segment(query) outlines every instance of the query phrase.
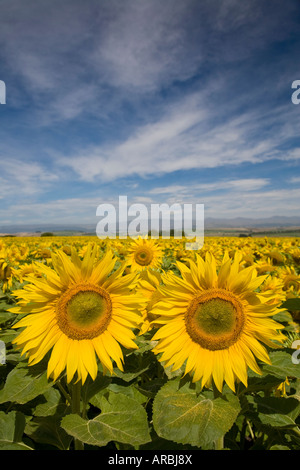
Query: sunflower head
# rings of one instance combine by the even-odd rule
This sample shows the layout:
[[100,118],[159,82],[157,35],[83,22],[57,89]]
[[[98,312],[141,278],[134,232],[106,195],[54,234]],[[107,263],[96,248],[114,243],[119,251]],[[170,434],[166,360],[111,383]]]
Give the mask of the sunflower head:
[[235,296],[223,289],[212,288],[207,290],[201,294],[194,297],[189,306],[185,315],[185,320],[187,332],[194,342],[200,344],[203,348],[211,350],[217,350],[226,349],[237,341],[244,327],[245,317],[242,304]]
[[58,324],[61,330],[70,338],[78,340],[91,339],[96,337],[105,331],[111,319],[112,307],[112,303],[109,295],[106,290],[96,285],[86,283],[82,283],[68,289],[59,299],[56,306],[56,315]]
[[39,271],[39,265],[36,263],[32,262],[30,263],[26,263],[22,265],[21,265],[16,269],[14,271],[15,277],[21,282],[23,282],[23,279],[30,274],[34,274],[38,277],[42,277],[42,275]]
[[96,257],[97,247],[92,248],[89,246],[82,260],[73,248],[70,257],[62,250],[52,253],[53,268],[41,263],[39,267],[39,278],[36,273],[27,275],[25,287],[15,292],[15,296],[19,298],[18,306],[10,310],[15,313],[26,314],[13,328],[25,328],[13,342],[28,357],[30,366],[37,363],[51,350],[48,366],[48,376],[56,379],[66,369],[68,383],[72,380],[75,374],[84,383],[88,374],[95,380],[98,369],[96,358],[100,360],[104,372],[113,373],[113,360],[118,368],[123,370],[123,355],[121,347],[136,348],[134,330],[141,322],[141,311],[145,302],[141,295],[135,291],[138,277],[134,274],[123,275],[125,266],[118,269],[114,269],[117,260],[109,250],[99,261]]
[[162,325],[152,339],[158,342],[153,351],[160,356],[159,360],[167,367],[173,364],[173,371],[185,364],[185,372],[193,375],[193,381],[201,381],[202,386],[210,386],[212,380],[221,392],[224,380],[233,391],[237,380],[247,385],[247,372],[248,366],[257,373],[261,373],[255,358],[271,363],[264,344],[275,348],[286,338],[278,331],[284,327],[270,318],[278,311],[270,293],[266,297],[256,291],[267,276],[258,276],[254,266],[243,268],[241,253],[236,253],[233,260],[226,254],[218,267],[214,256],[208,252],[204,261],[198,254],[195,261],[190,260],[188,265],[176,263],[181,275],[170,272],[163,276],[163,286],[159,288],[162,297],[152,309],[152,313],[159,316],[157,322]]
[[127,259],[132,271],[142,271],[146,269],[155,269],[160,268],[162,261],[163,256],[163,252],[160,246],[153,240],[139,237],[139,238],[132,241],[128,249]]
[[12,285],[14,273],[14,270],[11,264],[11,262],[9,258],[9,253],[5,251],[1,251],[3,252],[0,252],[0,281],[2,284],[2,288],[3,292],[6,292]]

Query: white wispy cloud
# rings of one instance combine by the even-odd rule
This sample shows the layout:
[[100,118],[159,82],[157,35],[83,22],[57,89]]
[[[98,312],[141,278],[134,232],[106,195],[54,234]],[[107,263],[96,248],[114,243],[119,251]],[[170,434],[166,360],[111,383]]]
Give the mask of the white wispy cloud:
[[[298,213],[300,193],[300,188],[294,189],[285,189],[262,191],[249,191],[241,192],[238,198],[235,191],[230,191],[225,195],[208,195],[202,200],[196,199],[188,201],[183,193],[182,197],[170,195],[161,201],[170,205],[174,203],[182,204],[189,202],[204,204],[204,211],[205,217],[224,218],[245,217],[262,219],[277,215],[294,216]],[[78,224],[94,224],[95,228],[100,219],[96,215],[96,210],[99,204],[107,203],[113,204],[117,212],[119,201],[117,197],[105,199],[97,197],[81,197],[79,198],[72,198],[60,199],[38,203],[11,205],[7,210],[0,207],[0,217],[3,223],[25,223],[29,222],[41,224],[45,223]],[[128,200],[128,207],[132,204],[136,203],[145,204],[149,209],[149,204],[155,201],[147,197],[138,197]]]
[[294,177],[293,177],[289,179],[289,182],[293,184],[297,184],[300,183],[300,177],[296,177],[298,176]]
[[[96,145],[76,152],[71,156],[57,156],[58,164],[72,169],[77,176],[84,181],[92,182],[96,180],[108,181],[123,177],[136,176],[144,177],[171,173],[175,171],[206,168],[215,168],[228,165],[239,165],[243,163],[260,163],[271,159],[288,160],[296,160],[300,158],[299,148],[287,151],[280,148],[292,136],[296,136],[298,131],[296,122],[290,127],[288,135],[285,131],[284,121],[287,111],[280,113],[265,113],[262,117],[259,110],[242,112],[237,116],[223,112],[224,120],[217,119],[220,112],[218,106],[209,104],[208,99],[212,90],[208,88],[188,96],[164,110],[156,121],[137,127],[133,133],[122,141],[104,145]],[[274,128],[273,132],[265,132],[261,126],[263,120],[267,129]]]
[[150,190],[149,189],[149,194],[157,195],[166,194],[172,194],[192,196],[196,194],[203,194],[209,192],[213,192],[222,190],[241,191],[256,191],[268,185],[270,180],[266,178],[248,178],[246,179],[220,180],[210,183],[197,183],[199,184],[192,183],[185,186],[181,185],[173,185],[162,187],[156,187]]
[[[185,80],[194,75],[202,60],[203,53],[200,41],[196,44],[191,43],[191,31],[185,26],[191,19],[191,11],[195,6],[195,2],[188,0],[184,2],[174,2],[167,0],[163,3],[156,0],[149,2],[132,1],[118,4],[118,9],[110,12],[109,21],[102,23],[102,30],[100,36],[100,40],[91,54],[93,65],[111,85],[140,92],[156,90],[171,83],[175,80]],[[190,54],[185,54],[188,47]]]
[[238,199],[234,193],[226,194],[226,197],[212,196],[205,199],[205,212],[211,217],[233,217],[240,216],[244,217],[265,218],[278,215],[291,216],[296,216],[299,212],[299,207],[300,189],[292,189],[282,189],[266,191],[244,192],[240,192]]
[[3,158],[0,163],[1,178],[0,191],[0,195],[3,197],[19,196],[19,197],[35,195],[41,193],[51,186],[59,181],[59,176],[54,172],[47,170],[43,164],[37,162],[23,161],[17,158]]

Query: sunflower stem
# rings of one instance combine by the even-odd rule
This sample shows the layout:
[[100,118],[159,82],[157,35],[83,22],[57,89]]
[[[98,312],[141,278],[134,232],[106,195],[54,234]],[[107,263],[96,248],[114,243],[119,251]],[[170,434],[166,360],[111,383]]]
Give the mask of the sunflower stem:
[[[72,384],[72,401],[71,403],[72,413],[81,416],[81,382],[79,379],[78,381]],[[84,450],[84,446],[83,442],[76,438],[74,438],[74,446],[75,450]]]
[[252,427],[249,421],[250,420],[245,421],[247,422],[248,427],[251,437],[253,441],[255,440],[255,436],[253,432]]

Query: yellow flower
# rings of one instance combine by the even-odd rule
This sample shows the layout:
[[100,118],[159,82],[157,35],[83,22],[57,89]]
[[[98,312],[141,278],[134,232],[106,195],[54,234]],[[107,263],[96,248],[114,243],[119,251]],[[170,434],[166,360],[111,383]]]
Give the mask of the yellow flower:
[[151,310],[155,304],[162,296],[158,289],[161,279],[161,275],[158,271],[150,270],[143,270],[138,284],[138,288],[143,296],[147,302],[144,309],[142,313],[143,317],[142,322],[140,328],[140,335],[145,333],[152,329],[156,325],[152,323],[155,319],[155,316],[151,314]]
[[268,255],[271,259],[274,266],[275,265],[283,263],[285,258],[284,257],[282,253],[281,253],[277,250],[273,250],[268,253]]
[[131,271],[141,271],[148,268],[155,269],[161,266],[163,256],[163,252],[161,248],[155,240],[143,238],[139,237],[139,238],[132,241],[128,249],[127,259],[128,263],[131,267]]
[[95,380],[98,370],[96,356],[100,359],[104,372],[113,373],[113,360],[119,369],[123,370],[123,355],[120,344],[127,348],[136,348],[134,330],[141,321],[140,312],[144,304],[141,295],[132,293],[137,281],[133,274],[123,276],[124,266],[112,273],[116,261],[109,250],[100,261],[96,261],[96,248],[89,247],[82,261],[74,248],[70,258],[62,250],[52,253],[53,269],[41,263],[39,267],[42,279],[30,274],[26,277],[27,285],[14,293],[19,299],[18,306],[11,309],[14,313],[29,314],[21,319],[14,328],[26,327],[13,342],[29,359],[29,366],[38,363],[52,348],[47,370],[48,376],[56,380],[66,368],[67,382],[72,380],[76,372],[79,379],[84,383],[88,374]]
[[257,373],[261,373],[255,358],[267,363],[271,363],[266,349],[261,343],[275,347],[274,340],[282,342],[285,336],[277,330],[284,327],[270,318],[279,310],[270,302],[271,298],[255,292],[267,276],[258,276],[254,267],[243,268],[241,264],[242,254],[236,253],[232,262],[227,253],[223,259],[218,273],[215,258],[208,252],[204,260],[196,254],[196,261],[190,261],[188,266],[177,262],[181,277],[170,271],[163,278],[164,286],[159,288],[164,297],[152,308],[152,313],[161,316],[154,321],[162,325],[151,339],[158,342],[152,351],[162,356],[158,359],[167,367],[173,365],[172,371],[179,369],[185,362],[185,373],[193,374],[193,382],[200,381],[202,386],[210,386],[213,381],[219,391],[222,391],[224,381],[235,392],[235,381],[239,380],[247,387],[247,372],[248,366]]
[[9,289],[11,288],[13,279],[14,271],[9,260],[9,253],[3,250],[0,253],[0,282],[2,282],[2,288],[3,292],[5,292]]
[[19,266],[18,269],[15,269],[14,272],[15,277],[21,282],[23,282],[24,278],[30,274],[36,274],[37,277],[42,277],[42,275],[39,271],[39,264],[37,263],[32,262],[30,263],[26,263],[22,265]]
[[262,275],[266,273],[271,273],[277,270],[276,269],[275,267],[274,267],[270,258],[267,258],[267,260],[263,259],[261,259],[255,262],[254,265],[259,275]]
[[261,286],[260,290],[264,295],[264,297],[270,296],[270,303],[272,303],[278,305],[278,304],[283,302],[286,298],[286,294],[283,290],[283,281],[275,276],[269,275],[266,280]]
[[290,267],[286,266],[280,270],[279,275],[283,282],[284,283],[283,288],[284,291],[288,291],[292,289],[297,293],[300,289],[300,275],[296,273],[296,271],[294,267]]
[[290,384],[288,377],[287,377],[285,381],[278,385],[275,389],[275,396],[278,397],[286,397],[287,395],[286,390],[286,386],[289,386]]

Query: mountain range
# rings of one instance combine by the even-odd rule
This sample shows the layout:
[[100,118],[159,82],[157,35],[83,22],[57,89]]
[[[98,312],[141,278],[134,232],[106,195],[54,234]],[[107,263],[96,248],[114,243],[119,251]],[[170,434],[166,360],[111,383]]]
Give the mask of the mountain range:
[[[281,229],[295,227],[300,227],[300,216],[291,217],[279,216],[273,216],[273,217],[253,219],[253,218],[240,217],[228,219],[226,218],[205,218],[204,224],[204,228],[213,230],[220,229],[228,229],[241,228],[245,229],[274,228]],[[36,233],[37,234],[45,232],[58,232],[62,231],[66,232],[91,233],[96,233],[96,224],[73,224],[65,225],[52,223],[46,224],[17,224],[5,225],[0,223],[0,234]]]

